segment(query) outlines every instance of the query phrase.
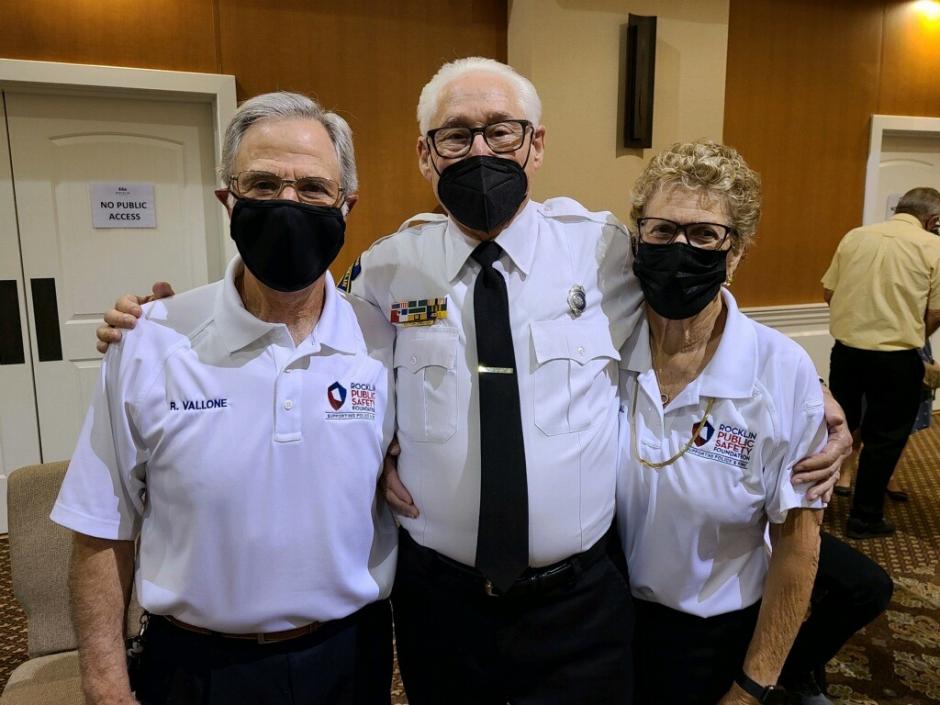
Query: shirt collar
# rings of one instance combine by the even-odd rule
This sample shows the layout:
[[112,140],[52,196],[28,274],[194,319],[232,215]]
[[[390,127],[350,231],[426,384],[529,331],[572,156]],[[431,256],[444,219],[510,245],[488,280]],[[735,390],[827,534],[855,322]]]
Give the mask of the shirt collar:
[[[247,311],[235,284],[235,280],[244,270],[244,264],[237,254],[228,265],[216,298],[214,316],[224,343],[229,352],[236,352],[264,336],[275,331],[289,333],[285,324],[262,321]],[[352,353],[364,346],[362,336],[353,316],[345,310],[331,274],[328,270],[325,274],[325,292],[323,310],[311,336],[315,348],[324,345],[340,352]]]
[[913,215],[906,213],[895,213],[890,220],[901,221],[918,227],[919,229],[924,230],[923,225],[918,218]]
[[[727,313],[724,331],[715,353],[698,378],[690,383],[689,387],[697,387],[698,395],[720,398],[741,398],[751,396],[757,376],[757,340],[755,332],[738,308],[733,296],[726,288],[722,287],[721,294]],[[644,314],[634,333],[625,345],[626,355],[622,354],[622,368],[642,374],[652,368],[652,361],[648,320]]]
[[[538,204],[530,199],[512,223],[497,236],[496,241],[523,275],[528,275],[534,259],[537,240],[537,222]],[[445,264],[448,281],[453,281],[458,275],[470,255],[480,242],[464,233],[450,216],[447,221],[445,236]]]

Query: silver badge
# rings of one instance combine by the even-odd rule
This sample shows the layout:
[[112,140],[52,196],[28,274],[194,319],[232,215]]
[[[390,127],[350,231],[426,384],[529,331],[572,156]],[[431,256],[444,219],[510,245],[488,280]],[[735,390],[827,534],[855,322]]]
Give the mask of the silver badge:
[[586,308],[586,295],[583,286],[579,285],[573,285],[569,290],[567,300],[570,311],[574,317],[580,316]]

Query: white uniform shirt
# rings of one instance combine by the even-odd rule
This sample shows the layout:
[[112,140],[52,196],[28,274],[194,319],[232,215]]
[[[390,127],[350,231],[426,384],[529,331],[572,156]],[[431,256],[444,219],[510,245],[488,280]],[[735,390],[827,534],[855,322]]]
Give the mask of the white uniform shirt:
[[[296,346],[286,325],[263,322],[245,311],[233,281],[243,265],[236,256],[221,281],[146,306],[136,329],[108,351],[95,395],[51,519],[75,531],[105,539],[140,540],[136,571],[137,594],[144,609],[214,630],[233,633],[280,631],[317,620],[338,619],[390,593],[396,555],[395,527],[387,508],[375,504],[375,487],[394,421],[382,427],[389,398],[387,367],[380,362],[383,346],[376,337],[375,360],[368,355],[354,310],[327,274],[325,305],[312,335]],[[359,301],[366,317],[377,314]],[[385,329],[370,323],[376,336]],[[390,358],[391,336],[384,351]]]
[[[617,502],[618,524],[628,564],[633,595],[691,614],[708,617],[752,606],[761,596],[769,562],[764,540],[766,522],[783,523],[789,509],[799,507],[822,508],[821,500],[806,501],[805,486],[794,487],[791,482],[792,465],[822,446],[825,436],[821,390],[815,370],[806,352],[789,338],[742,315],[729,291],[721,290],[729,314],[716,354],[701,373],[663,411],[657,379],[652,369],[648,325],[645,319],[625,346],[621,368],[621,420]],[[690,449],[673,463],[657,470],[638,463],[633,452],[633,433],[639,455],[650,462],[663,462],[679,452],[692,436],[693,426],[701,421],[709,398],[716,398],[712,410]]]
[[[591,547],[612,524],[616,478],[618,349],[638,318],[641,292],[634,278],[627,233],[610,213],[591,213],[570,199],[563,198],[528,204],[496,241],[505,250],[495,266],[506,278],[518,381],[528,481],[530,566],[548,565]],[[473,290],[480,266],[469,256],[478,244],[443,215],[409,221],[398,233],[378,241],[361,258],[350,275],[352,293],[378,306],[388,322],[394,304],[446,298],[446,316],[427,326],[397,323],[395,348],[398,436],[401,446],[399,473],[420,511],[420,518],[401,520],[415,541],[469,566],[475,563],[480,491],[479,404]],[[582,287],[586,306],[578,316],[573,287]]]

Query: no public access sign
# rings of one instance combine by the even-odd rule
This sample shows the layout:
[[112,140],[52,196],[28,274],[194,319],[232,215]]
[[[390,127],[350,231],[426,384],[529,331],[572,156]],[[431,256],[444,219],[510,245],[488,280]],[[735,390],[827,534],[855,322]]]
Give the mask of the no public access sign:
[[93,228],[156,228],[155,195],[154,183],[90,183],[90,190]]

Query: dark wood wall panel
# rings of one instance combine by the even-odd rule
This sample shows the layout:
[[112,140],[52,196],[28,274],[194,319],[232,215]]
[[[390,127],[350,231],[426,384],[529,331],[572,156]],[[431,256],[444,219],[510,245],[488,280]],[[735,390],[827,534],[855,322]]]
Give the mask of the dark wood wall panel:
[[204,72],[219,72],[213,0],[135,0],[131,2],[113,2],[105,0],[45,0],[38,2],[0,1],[0,58],[39,60]]
[[476,53],[505,61],[507,14],[505,0],[402,2],[312,3],[306,0],[285,0],[272,4],[238,0],[219,0],[223,72],[237,76],[239,98],[275,89],[291,89],[317,96],[326,107],[336,110],[348,120],[354,132],[359,167],[361,200],[349,218],[347,243],[333,270],[339,272],[378,237],[394,231],[407,216],[437,206],[429,185],[418,173],[415,146],[418,133],[415,112],[420,89],[444,61]]
[[763,216],[755,245],[741,265],[732,288],[743,305],[774,305],[821,301],[820,279],[841,236],[861,220],[870,115],[876,111],[882,26],[882,3],[851,0],[825,1],[731,0],[724,133],[724,140],[738,149],[763,178]]
[[45,0],[40,3],[0,2],[0,57],[234,74],[239,100],[270,90],[287,89],[308,93],[347,118],[354,130],[360,176],[361,200],[350,216],[346,245],[332,270],[339,275],[373,240],[394,230],[409,214],[434,208],[437,202],[417,169],[415,143],[418,135],[415,112],[419,90],[443,61],[474,54],[506,60],[508,11],[506,0],[358,0],[354,2],[319,3],[308,0],[137,0],[118,4],[101,0]]

